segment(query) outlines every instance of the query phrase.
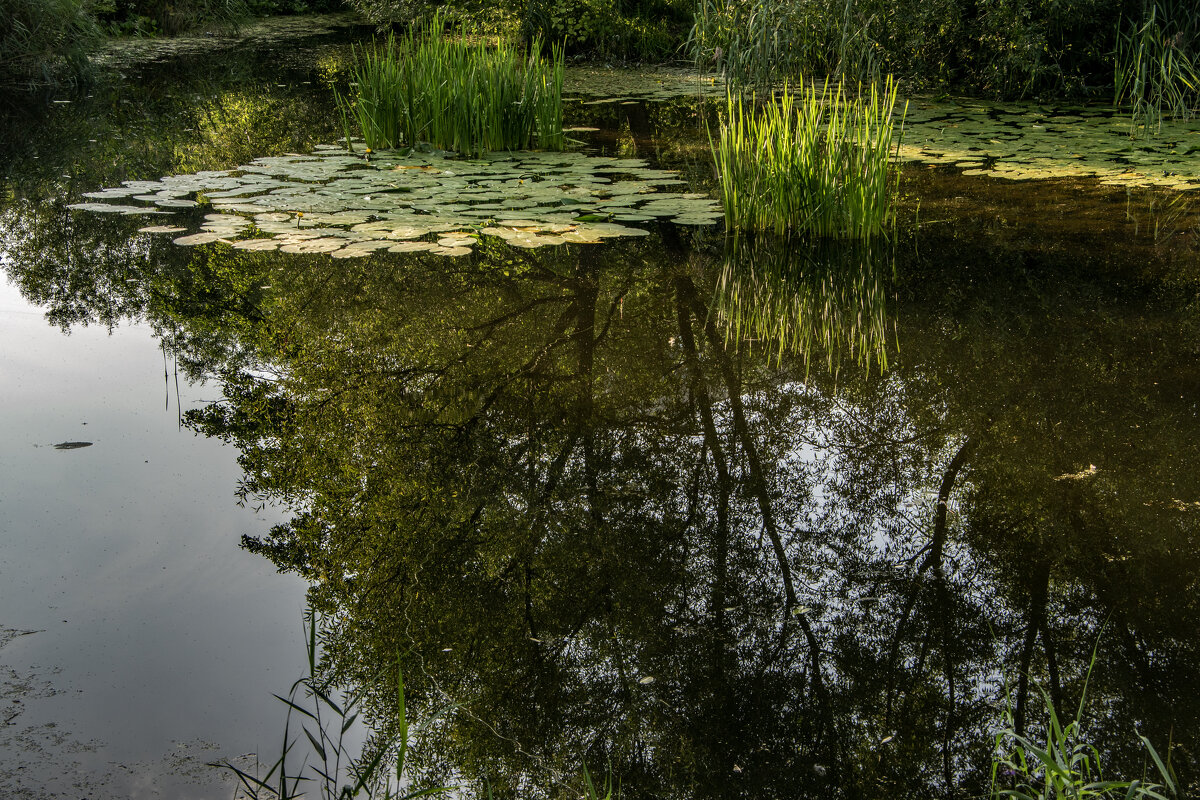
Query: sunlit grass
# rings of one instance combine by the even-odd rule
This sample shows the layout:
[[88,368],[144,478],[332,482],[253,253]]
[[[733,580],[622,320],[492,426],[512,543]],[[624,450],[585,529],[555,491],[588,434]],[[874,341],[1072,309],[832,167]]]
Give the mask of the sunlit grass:
[[504,40],[494,46],[468,40],[461,31],[456,35],[443,35],[441,18],[436,17],[423,27],[412,27],[399,41],[391,34],[385,43],[357,51],[353,71],[356,93],[351,97],[337,97],[349,141],[355,127],[372,150],[424,143],[467,154],[528,148],[563,149],[562,108],[563,54],[555,47],[549,60],[542,59],[540,42],[535,40],[525,54]]
[[760,105],[732,94],[728,97],[717,140],[712,146],[727,226],[736,230],[798,231],[824,237],[865,238],[882,232],[894,222],[894,210],[898,189],[899,163],[895,155],[899,137],[895,128],[896,85],[890,77],[882,88],[875,84],[851,97],[842,85],[818,87],[802,83],[796,91],[786,87],[778,98]]
[[1045,690],[1041,692],[1046,712],[1043,736],[1019,733],[1010,698],[1006,698],[1004,725],[994,735],[990,798],[994,800],[1061,800],[1091,798],[1098,800],[1166,800],[1180,796],[1178,779],[1172,766],[1170,749],[1164,762],[1147,736],[1136,734],[1162,783],[1145,777],[1118,779],[1106,777],[1099,750],[1088,738],[1083,721],[1089,686],[1099,647],[1097,641],[1084,681],[1074,719],[1064,719]]

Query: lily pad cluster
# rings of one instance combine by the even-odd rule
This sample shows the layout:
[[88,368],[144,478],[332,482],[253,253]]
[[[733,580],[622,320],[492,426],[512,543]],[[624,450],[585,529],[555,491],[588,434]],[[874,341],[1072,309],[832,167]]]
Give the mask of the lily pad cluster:
[[[342,147],[326,144],[310,155],[294,154],[263,158],[236,169],[166,177],[159,181],[129,181],[120,187],[88,193],[89,201],[70,206],[79,210],[126,214],[165,214],[209,204],[213,213],[204,218],[200,231],[174,239],[181,246],[223,241],[239,249],[328,254],[341,258],[358,257],[383,249],[395,252],[427,251],[452,256],[468,254],[481,236],[496,236],[518,247],[600,242],[610,237],[647,235],[647,230],[627,224],[666,220],[685,225],[711,225],[722,219],[717,202],[706,195],[662,190],[685,183],[674,172],[649,168],[645,161],[559,152],[494,153],[474,161],[437,153],[350,154]],[[184,233],[187,229],[174,225],[154,225],[141,230],[152,233]]]
[[1178,190],[1200,190],[1200,121],[1169,121],[1153,136],[1131,139],[1129,119],[1107,108],[1087,107],[1057,109],[1027,105],[975,102],[963,103],[910,101],[900,158],[914,162],[952,165],[962,168],[965,175],[983,175],[1011,180],[1058,178],[1093,178],[1107,184],[1126,186],[1158,186]]

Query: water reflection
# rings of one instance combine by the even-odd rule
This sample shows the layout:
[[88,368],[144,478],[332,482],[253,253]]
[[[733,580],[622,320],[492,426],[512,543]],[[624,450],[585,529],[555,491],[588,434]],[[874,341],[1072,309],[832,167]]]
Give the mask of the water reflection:
[[[1127,258],[1112,261],[1006,230],[967,228],[875,249],[810,250],[760,241],[730,244],[666,224],[639,241],[518,251],[492,239],[463,259],[382,254],[350,262],[203,246],[187,250],[135,232],[141,222],[74,214],[53,201],[11,201],[3,216],[8,275],[63,326],[144,317],[177,355],[186,375],[219,377],[223,398],[187,415],[188,425],[238,445],[246,501],[285,503],[290,518],[244,547],[305,578],[325,619],[323,676],[335,684],[365,684],[401,651],[421,740],[412,766],[422,782],[451,781],[497,797],[564,796],[579,788],[583,767],[614,774],[627,797],[977,796],[986,790],[991,741],[1007,686],[1019,724],[1033,730],[1041,721],[1039,685],[1065,707],[1078,702],[1094,643],[1101,641],[1091,686],[1090,733],[1117,773],[1141,774],[1135,725],[1195,780],[1200,575],[1195,275]],[[231,97],[195,155],[153,148],[138,177],[245,160],[230,134],[265,129]],[[384,733],[395,716],[389,692],[371,695],[373,720]],[[291,132],[252,142],[253,156],[290,147]],[[107,165],[87,188],[110,183]]]
[[715,312],[729,339],[760,348],[780,360],[785,354],[799,356],[807,365],[820,360],[828,371],[836,373],[844,361],[860,368],[887,370],[890,337],[894,348],[894,323],[889,324],[886,281],[893,276],[893,243],[882,239],[850,242],[819,240],[772,241],[763,237],[751,238],[736,236],[726,241],[724,266],[714,292]]

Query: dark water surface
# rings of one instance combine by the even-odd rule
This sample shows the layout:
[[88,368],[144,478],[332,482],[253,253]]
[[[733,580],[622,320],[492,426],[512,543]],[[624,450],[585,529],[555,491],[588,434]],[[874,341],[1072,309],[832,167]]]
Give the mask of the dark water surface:
[[[338,138],[328,86],[341,52],[334,36],[213,56],[180,55],[54,106],[31,105],[9,116],[0,245],[8,284],[0,301],[3,442],[0,628],[40,633],[4,638],[0,794],[41,796],[25,766],[94,781],[90,796],[185,796],[183,773],[207,759],[272,749],[281,731],[271,691],[286,691],[302,659],[299,581],[325,618],[323,675],[343,686],[367,686],[400,651],[419,739],[411,774],[499,797],[578,796],[584,769],[619,780],[623,797],[972,797],[986,793],[993,732],[1011,712],[1034,734],[1045,721],[1043,694],[1073,710],[1096,652],[1085,708],[1086,729],[1114,775],[1141,775],[1140,730],[1192,785],[1200,752],[1200,416],[1200,253],[1196,213],[1186,198],[1058,181],[1011,184],[910,167],[901,229],[891,242],[848,246],[725,240],[720,230],[656,223],[649,238],[520,250],[488,238],[465,258],[381,253],[357,260],[177,245],[136,231],[147,221],[66,210],[82,193],[130,179],[229,167]],[[709,185],[692,101],[570,106],[567,123],[601,128],[584,136],[597,152],[643,157]],[[394,717],[393,694],[383,685],[369,695],[369,716],[385,731]],[[228,796],[210,776],[188,780],[194,796]],[[174,762],[176,742],[203,753]]]

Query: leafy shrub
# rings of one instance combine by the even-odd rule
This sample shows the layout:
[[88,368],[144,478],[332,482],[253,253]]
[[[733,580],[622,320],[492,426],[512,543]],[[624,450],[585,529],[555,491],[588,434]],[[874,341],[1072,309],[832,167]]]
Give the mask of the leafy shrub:
[[430,0],[347,0],[355,9],[380,26],[410,24],[438,12],[450,21],[471,20],[472,25],[507,34],[518,33],[527,44],[535,39],[563,45],[565,53],[617,60],[663,60],[675,57],[691,23],[693,0],[528,0],[518,5],[504,6],[482,0],[461,0],[443,5]]
[[97,20],[109,33],[132,35],[152,35],[156,34],[175,35],[203,24],[232,24],[247,14],[246,0],[94,0],[93,9]]
[[526,12],[524,23],[527,37],[539,36],[547,41],[562,42],[567,52],[623,61],[660,60],[672,57],[679,46],[690,22],[691,6],[669,0],[657,0],[637,5],[616,0],[531,0]]
[[757,84],[803,73],[868,80],[889,72],[917,84],[966,88],[997,96],[1012,97],[1083,92],[1109,83],[1116,29],[1128,0],[860,0],[699,0],[689,42],[691,54],[700,66],[723,72],[732,80]]

